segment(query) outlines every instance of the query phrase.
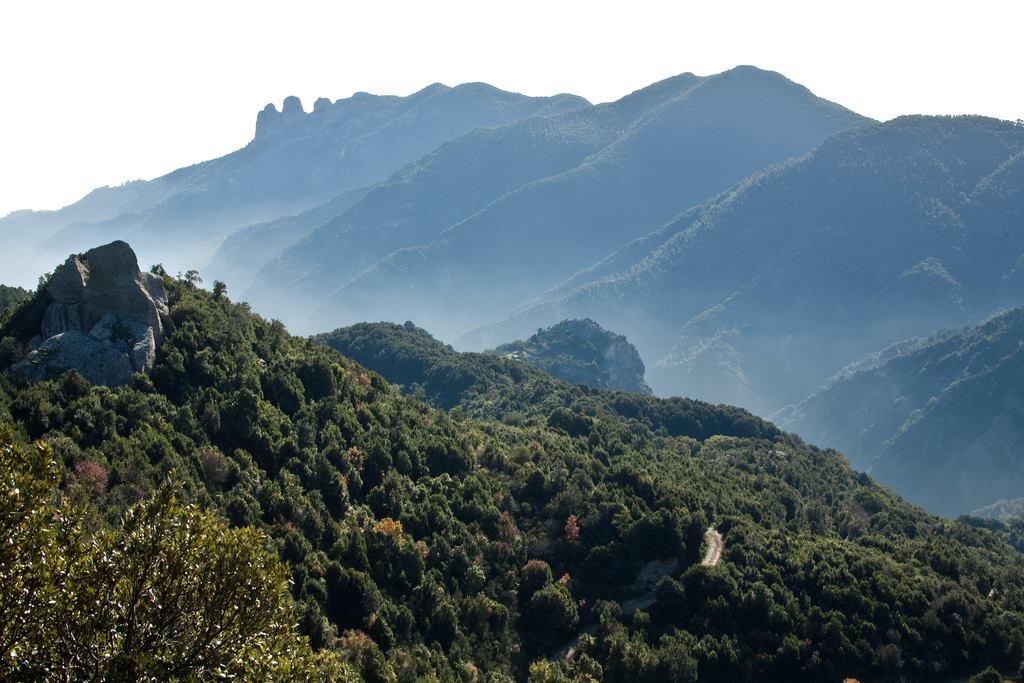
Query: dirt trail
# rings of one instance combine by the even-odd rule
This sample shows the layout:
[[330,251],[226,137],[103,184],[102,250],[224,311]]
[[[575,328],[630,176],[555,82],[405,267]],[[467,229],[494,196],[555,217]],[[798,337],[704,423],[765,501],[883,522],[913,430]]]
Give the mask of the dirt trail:
[[705,539],[708,545],[706,552],[701,564],[705,566],[715,567],[720,561],[724,548],[724,543],[722,535],[713,527],[709,527],[705,534]]

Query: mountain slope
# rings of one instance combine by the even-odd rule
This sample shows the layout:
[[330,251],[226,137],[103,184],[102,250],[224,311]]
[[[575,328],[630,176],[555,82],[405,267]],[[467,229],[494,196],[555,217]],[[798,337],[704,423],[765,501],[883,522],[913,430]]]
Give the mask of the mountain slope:
[[697,210],[691,211],[522,308],[495,327],[481,330],[461,342],[476,347],[567,317],[591,316],[610,328],[627,330],[643,356],[656,361],[648,368],[648,381],[658,393],[679,393],[736,403],[767,413],[810,394],[838,370],[875,349],[898,340],[985,317],[999,307],[1021,302],[1020,264],[1024,241],[1020,188],[1024,127],[985,118],[908,117],[835,135],[803,159],[752,178]]
[[[93,387],[74,371],[27,386],[0,372],[0,421],[14,423],[18,441],[51,443],[67,495],[88,504],[100,523],[118,524],[119,514],[176,471],[182,496],[240,526],[261,528],[290,567],[299,627],[315,647],[334,650],[369,680],[457,679],[476,675],[500,680],[566,676],[572,681],[600,670],[606,679],[744,681],[922,678],[1015,664],[1024,656],[1023,560],[999,535],[928,515],[851,470],[837,453],[818,450],[735,408],[570,386],[520,362],[476,354],[457,354],[402,326],[384,327],[390,336],[411,338],[409,345],[379,347],[377,356],[407,357],[438,378],[421,348],[448,357],[451,371],[477,384],[476,367],[504,368],[528,379],[509,379],[497,395],[519,406],[517,418],[483,394],[459,395],[504,421],[466,418],[473,405],[447,413],[400,394],[380,377],[321,344],[289,335],[284,327],[183,281],[163,276],[173,328],[158,350],[153,374],[116,387]],[[703,532],[712,524],[721,535],[725,550],[714,567],[701,566]],[[549,662],[558,645],[593,625],[597,626],[569,662]],[[16,353],[32,331],[5,327],[2,346]],[[623,614],[640,594],[648,607],[643,613]],[[41,293],[22,308],[39,309]],[[653,590],[644,583],[653,575],[661,577]]]
[[1016,309],[978,325],[892,346],[848,368],[820,391],[783,414],[783,425],[815,440],[830,443],[843,450],[855,466],[868,471],[912,501],[946,515],[965,514],[1001,498],[1017,498],[1024,489],[1024,390],[1024,309]]
[[43,244],[43,257],[56,260],[70,251],[81,251],[98,242],[130,238],[143,261],[158,255],[172,268],[197,267],[205,263],[222,238],[241,226],[312,208],[340,194],[375,183],[445,141],[476,127],[500,125],[531,116],[553,114],[588,105],[576,96],[528,97],[476,82],[452,88],[438,83],[407,97],[377,96],[361,93],[333,103],[322,97],[308,114],[296,97],[287,98],[280,112],[271,104],[258,116],[255,139],[244,148],[220,158],[178,170],[155,180],[102,191],[89,205],[101,205],[92,211],[74,205],[57,213],[15,214],[0,222],[0,229],[14,237],[13,244],[32,246]]
[[[414,316],[449,339],[538,294],[681,211],[716,194],[755,171],[803,153],[834,132],[866,123],[864,118],[819,98],[779,75],[748,67],[742,67],[703,79],[656,106],[625,133],[570,170],[528,184],[495,200],[486,208],[453,225],[428,244],[396,251],[329,297],[315,315],[332,321],[370,318],[363,302],[375,292],[375,315],[400,319]],[[459,291],[457,301],[450,301],[445,293]]]
[[[525,121],[492,131],[478,131],[439,148],[268,265],[246,297],[261,309],[310,329],[368,318],[419,319],[446,338],[490,316],[563,279],[632,238],[759,169],[804,152],[835,131],[866,123],[867,119],[818,98],[775,73],[744,67],[708,78],[682,74],[638,91],[618,101],[540,121]],[[300,309],[323,303],[305,318]],[[372,294],[373,304],[362,304]]]
[[583,108],[558,116],[529,119],[496,128],[475,130],[445,144],[403,169],[349,210],[324,225],[269,264],[257,276],[255,286],[245,295],[262,309],[290,321],[296,321],[296,302],[305,302],[306,309],[397,249],[428,243],[447,228],[486,208],[490,203],[528,183],[569,170],[622,135],[655,108],[702,81],[692,74],[683,74],[652,85],[612,103]]
[[233,291],[243,292],[250,286],[262,267],[281,253],[345,210],[372,189],[361,188],[341,194],[316,207],[299,213],[282,216],[269,221],[246,226],[230,234],[218,248],[203,271],[231,284]]

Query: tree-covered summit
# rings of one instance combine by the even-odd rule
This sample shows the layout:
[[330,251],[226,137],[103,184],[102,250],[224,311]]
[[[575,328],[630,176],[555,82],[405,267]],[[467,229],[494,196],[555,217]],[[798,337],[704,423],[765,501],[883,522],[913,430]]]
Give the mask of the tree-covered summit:
[[702,440],[714,435],[778,439],[792,439],[775,426],[739,408],[715,405],[680,397],[661,399],[648,395],[593,389],[561,380],[521,360],[491,353],[458,352],[409,321],[402,325],[387,323],[361,323],[312,337],[314,341],[328,345],[364,366],[378,372],[405,392],[446,410],[458,408],[460,412],[477,419],[518,423],[529,417],[544,418],[558,408],[627,424],[629,428],[666,436],[688,436]]

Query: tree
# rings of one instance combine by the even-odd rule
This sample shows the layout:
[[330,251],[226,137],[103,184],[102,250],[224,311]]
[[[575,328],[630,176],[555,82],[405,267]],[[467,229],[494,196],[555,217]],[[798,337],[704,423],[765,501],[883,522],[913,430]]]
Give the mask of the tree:
[[172,486],[166,483],[152,499],[129,510],[120,529],[100,534],[71,569],[69,587],[54,614],[54,648],[65,672],[76,672],[75,678],[115,680],[170,679],[196,674],[207,676],[273,677],[283,673],[273,661],[279,657],[286,671],[309,652],[292,632],[292,605],[286,592],[287,570],[266,548],[263,536],[250,528],[232,529],[208,512],[176,503]]
[[528,672],[528,683],[568,683],[572,680],[563,673],[556,664],[546,660],[538,660],[531,663]]
[[544,586],[552,583],[553,579],[553,574],[549,564],[543,560],[535,559],[531,559],[522,567],[522,581],[520,587],[520,600],[525,602]]
[[550,645],[566,635],[577,625],[579,618],[576,604],[568,590],[562,584],[548,584],[536,592],[530,599],[523,612],[523,623],[538,642]]
[[56,593],[56,577],[65,571],[62,555],[55,553],[57,510],[49,504],[57,474],[57,467],[47,450],[40,447],[24,448],[14,443],[10,427],[3,424],[0,428],[0,487],[4,488],[0,500],[0,678],[8,678],[26,666],[36,666],[34,649],[43,642],[42,611]]
[[579,542],[580,529],[577,516],[574,514],[569,514],[564,527],[564,535],[566,540],[571,543]]
[[27,449],[15,443],[9,428],[0,429],[0,483],[6,491],[0,502],[0,678],[6,680],[56,679],[125,681],[233,677],[250,680],[280,680],[309,677],[325,666],[341,676],[340,664],[326,655],[317,657],[295,632],[293,604],[287,590],[288,568],[267,549],[264,536],[250,528],[232,528],[211,513],[177,503],[173,483],[165,483],[151,499],[129,509],[119,529],[98,532],[87,542],[80,530],[83,511],[67,505],[56,491],[57,469],[48,449],[37,445]]
[[215,280],[213,284],[213,297],[216,299],[220,299],[226,294],[227,290],[227,286],[223,281]]
[[202,284],[203,280],[200,276],[198,270],[190,269],[185,272],[183,278],[185,281],[194,286]]
[[969,679],[969,683],[1003,683],[1004,678],[994,667],[990,666]]

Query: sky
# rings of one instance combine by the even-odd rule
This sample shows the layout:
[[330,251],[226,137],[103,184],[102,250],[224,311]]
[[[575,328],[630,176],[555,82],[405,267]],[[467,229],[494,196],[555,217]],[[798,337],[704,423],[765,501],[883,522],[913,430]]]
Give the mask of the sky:
[[76,200],[95,187],[148,178],[238,149],[252,138],[258,110],[289,95],[299,95],[308,111],[317,97],[343,98],[357,91],[405,95],[432,83],[487,82],[504,89],[539,96],[571,91],[595,102],[611,101],[659,79],[687,71],[707,76],[744,63],[778,71],[824,97],[882,121],[906,113],[947,114],[977,113],[1008,119],[1024,118],[1024,51],[1019,47],[1024,5],[1020,0],[810,2],[710,0],[604,2],[600,0],[344,1],[181,0],[163,1],[48,0],[0,3],[0,216],[16,209],[54,209]]

